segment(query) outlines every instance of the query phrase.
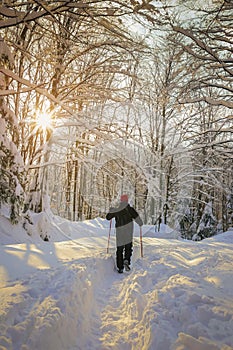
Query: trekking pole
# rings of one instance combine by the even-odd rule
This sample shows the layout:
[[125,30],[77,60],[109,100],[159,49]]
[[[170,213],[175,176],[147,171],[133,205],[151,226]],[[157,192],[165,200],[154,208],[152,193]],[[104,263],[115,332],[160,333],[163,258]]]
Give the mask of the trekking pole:
[[112,222],[112,218],[110,221],[109,230],[108,238],[107,249],[107,255],[109,253],[109,249],[110,237]]
[[143,248],[142,235],[142,228],[140,225],[140,241],[141,253],[141,257],[143,257]]

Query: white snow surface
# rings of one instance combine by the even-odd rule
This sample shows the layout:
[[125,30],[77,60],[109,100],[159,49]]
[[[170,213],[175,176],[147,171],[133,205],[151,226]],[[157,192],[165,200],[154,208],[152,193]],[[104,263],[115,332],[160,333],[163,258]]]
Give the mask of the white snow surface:
[[[187,241],[180,239],[177,233],[163,225],[160,233],[155,233],[154,226],[143,226],[143,258],[140,253],[139,227],[135,224],[135,232],[132,271],[121,274],[114,271],[115,239],[114,224],[111,230],[110,249],[107,255],[107,246],[109,231],[109,222],[99,218],[90,221],[72,222],[50,214],[32,214],[31,219],[34,224],[28,227],[29,236],[22,227],[22,223],[12,226],[6,216],[0,215],[0,301],[1,305],[0,324],[0,350],[93,350],[97,349],[142,350],[233,350],[233,229],[200,242]],[[39,237],[47,233],[50,239],[47,243]]]

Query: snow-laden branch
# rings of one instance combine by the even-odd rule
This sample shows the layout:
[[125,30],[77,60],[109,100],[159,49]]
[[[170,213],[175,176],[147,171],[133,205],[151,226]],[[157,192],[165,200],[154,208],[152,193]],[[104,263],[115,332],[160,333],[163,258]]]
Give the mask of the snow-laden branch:
[[[185,29],[179,26],[173,26],[173,30],[176,32],[180,33],[187,37],[188,37],[200,48],[204,51],[209,54],[208,58],[212,61],[213,59],[221,64],[222,68],[229,74],[232,76],[233,76],[233,71],[227,67],[225,63],[229,62],[228,58],[225,62],[225,59],[219,58],[219,57],[216,52],[213,51],[210,46],[206,45],[203,41],[196,37],[191,30]],[[188,51],[190,53],[195,57],[200,58],[196,53],[189,48]],[[201,55],[201,59],[204,59],[206,60],[206,57],[204,58]]]
[[205,102],[212,105],[219,106],[221,105],[230,109],[233,109],[233,102],[229,101],[222,100],[216,99],[211,98],[207,96],[202,96],[202,97],[187,99],[178,101],[182,104],[188,103]]
[[[8,18],[7,19],[5,18],[1,20],[0,21],[0,28],[6,28],[18,25],[18,24],[23,23],[34,21],[44,16],[53,14],[62,13],[71,9],[71,6],[66,6],[63,4],[56,5],[56,1],[52,6],[47,6],[47,9],[46,9],[39,11],[33,11],[30,13],[11,9],[3,5],[0,8],[0,15],[1,15]],[[84,5],[83,2],[80,2],[78,7],[85,7],[88,5]],[[75,3],[73,7],[77,7],[77,3],[75,6]]]
[[229,85],[227,86],[222,84],[212,83],[208,81],[206,82],[202,80],[201,79],[201,83],[205,85],[204,86],[214,87],[220,89],[226,90],[230,92],[231,93],[233,93],[233,87],[232,89]]
[[[98,129],[98,124],[94,125],[92,123],[91,128],[89,123],[84,120],[84,118],[80,118],[81,114],[81,112],[77,116],[77,112],[74,113],[74,111],[66,105],[64,103],[61,99],[57,98],[48,92],[47,90],[40,87],[38,87],[42,85],[37,85],[23,78],[19,77],[19,76],[8,69],[0,67],[0,73],[2,73],[16,81],[28,87],[33,90],[37,91],[40,94],[46,97],[58,106],[59,106],[64,110],[71,116],[73,116],[76,120],[76,126],[83,129],[84,130],[92,130],[94,134],[100,137],[105,140],[109,140],[109,136],[106,134],[101,133]],[[76,117],[79,116],[79,118]]]

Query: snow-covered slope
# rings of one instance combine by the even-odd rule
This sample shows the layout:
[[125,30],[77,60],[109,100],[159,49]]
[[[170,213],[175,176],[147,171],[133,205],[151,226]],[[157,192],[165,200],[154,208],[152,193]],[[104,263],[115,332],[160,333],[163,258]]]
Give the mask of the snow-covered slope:
[[[0,349],[15,350],[92,350],[96,349],[143,350],[233,350],[233,230],[200,242],[176,240],[177,235],[164,227],[162,232],[155,234],[154,227],[143,226],[143,236],[144,257],[140,258],[139,231],[135,225],[135,234],[132,272],[121,275],[114,271],[115,232],[111,229],[110,254],[106,253],[107,242],[109,231],[109,223],[101,219],[75,223],[56,217],[43,218],[36,216],[30,237],[18,225],[12,228],[6,218],[0,217],[0,285],[1,320],[0,327]],[[50,242],[44,242],[38,235],[46,230],[50,238]]]

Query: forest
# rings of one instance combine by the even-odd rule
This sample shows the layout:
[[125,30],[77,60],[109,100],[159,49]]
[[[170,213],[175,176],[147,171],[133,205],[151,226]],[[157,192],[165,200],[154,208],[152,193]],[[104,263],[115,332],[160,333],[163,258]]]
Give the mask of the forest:
[[80,221],[105,216],[109,206],[116,203],[122,193],[127,193],[131,202],[141,214],[144,223],[155,224],[160,221],[178,229],[184,238],[198,240],[226,230],[233,225],[233,98],[233,24],[232,20],[233,4],[231,0],[140,0],[107,0],[61,1],[39,0],[5,0],[0,7],[0,206],[7,205],[9,209],[9,217],[13,223],[21,219],[30,222],[30,212],[39,213],[50,209],[54,214],[73,221]]

